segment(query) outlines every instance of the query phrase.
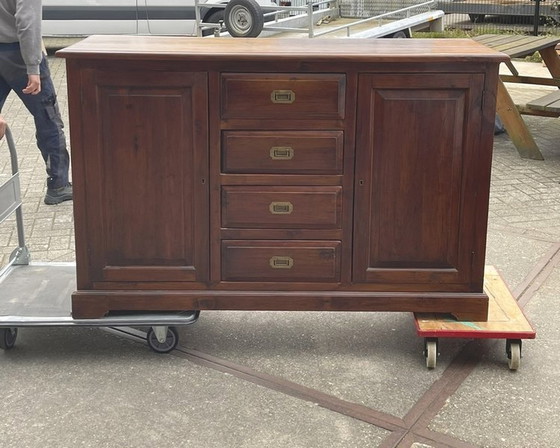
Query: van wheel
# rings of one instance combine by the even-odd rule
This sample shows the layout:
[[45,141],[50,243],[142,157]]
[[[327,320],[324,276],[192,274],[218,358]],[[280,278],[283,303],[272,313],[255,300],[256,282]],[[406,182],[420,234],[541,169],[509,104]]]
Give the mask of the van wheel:
[[396,32],[391,35],[390,35],[386,37],[393,38],[407,38],[409,37],[406,32],[406,31],[401,30]]
[[[220,23],[221,20],[223,24],[224,18],[224,9],[220,9],[216,11],[215,11],[207,16],[203,21],[207,23]],[[215,33],[214,32],[213,30],[208,29],[203,31],[203,36],[211,35]]]
[[210,23],[219,23],[219,22],[224,20],[224,10],[222,9],[217,11],[216,11],[211,14],[206,18],[205,22]]
[[262,31],[264,24],[264,17],[263,12],[259,4],[254,0],[231,0],[226,6],[224,14],[224,20],[226,28],[232,37],[257,37]]

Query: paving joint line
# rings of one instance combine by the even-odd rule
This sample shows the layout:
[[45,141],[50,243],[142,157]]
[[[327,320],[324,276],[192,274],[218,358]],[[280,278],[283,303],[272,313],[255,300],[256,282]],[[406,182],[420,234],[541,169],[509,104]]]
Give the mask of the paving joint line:
[[[480,347],[475,351],[475,345],[483,346],[482,342],[477,340],[469,342],[453,360],[440,379],[434,383],[431,387],[404,418],[405,422],[416,406],[420,405],[423,400],[429,400],[431,395],[435,396],[428,406],[419,411],[419,415],[403,439],[395,448],[407,448],[411,445],[405,445],[412,436],[417,435],[435,442],[442,442],[444,447],[459,448],[476,448],[476,446],[439,432],[428,429],[428,425],[443,407],[447,399],[453,395],[474,370],[482,357],[483,353]],[[560,263],[560,244],[554,244],[535,266],[517,289],[518,303],[522,309],[526,306],[553,271]],[[451,374],[453,383],[457,383],[451,387],[446,383],[444,390],[437,390],[437,383]],[[472,365],[466,363],[471,361]],[[455,370],[455,364],[458,364]]]
[[[285,379],[262,373],[242,365],[191,349],[180,346],[171,353],[177,356],[183,357],[198,365],[214,369],[278,392],[314,403],[324,408],[373,425],[391,432],[378,448],[409,448],[413,442],[429,443],[436,448],[478,448],[477,446],[440,432],[429,429],[429,423],[434,419],[450,397],[454,394],[475,369],[487,348],[488,344],[483,344],[478,339],[467,343],[443,373],[411,408],[403,419],[359,404],[343,400],[331,395],[306,387]],[[560,263],[560,243],[554,245],[539,261],[518,288],[518,302],[522,308],[528,303],[552,272]],[[132,329],[113,329],[115,333],[123,335],[137,341],[146,342],[142,332]]]
[[357,419],[389,431],[402,430],[407,428],[404,421],[397,417],[354,402],[350,402],[282,378],[262,373],[250,368],[194,350],[178,347],[177,351],[194,363],[212,368],[265,387],[302,400],[311,402],[324,408],[352,418]]
[[439,379],[435,381],[432,385],[416,403],[403,419],[410,426],[405,437],[395,448],[408,447],[406,440],[414,438],[420,437],[434,443],[438,446],[454,448],[477,448],[476,446],[439,432],[430,430],[427,426],[444,406],[448,398],[454,394],[477,366],[482,356],[483,351],[478,346],[478,341],[471,341],[465,345],[456,357],[452,361]]
[[[420,398],[403,419],[366,406],[340,399],[336,397],[282,378],[259,372],[251,368],[192,349],[179,346],[169,354],[184,358],[198,365],[222,372],[295,398],[314,403],[326,409],[373,425],[391,432],[378,448],[392,448],[405,447],[401,444],[412,437],[415,441],[419,437],[444,448],[476,448],[475,446],[441,433],[428,430],[427,425],[445,403],[447,397],[452,395],[476,366],[469,358],[465,359],[461,356],[465,351],[474,352],[468,344],[451,363],[439,379],[435,381],[427,392]],[[132,328],[108,328],[107,330],[135,341],[145,343],[144,333]],[[473,364],[465,372],[464,364]],[[422,409],[415,410],[422,401],[427,402],[420,405]],[[442,440],[449,442],[442,445]],[[476,353],[480,354],[480,349]]]
[[560,264],[560,243],[557,243],[545,254],[526,278],[516,289],[514,292],[514,296],[516,297],[520,307],[524,308],[552,273],[555,268]]
[[[510,225],[498,224],[492,224],[488,226],[489,230],[501,231],[511,233],[517,235],[526,237],[529,239],[545,242],[552,243],[556,243],[558,240],[558,236],[544,232],[536,231],[531,229],[516,227]],[[534,233],[539,232],[539,234]]]

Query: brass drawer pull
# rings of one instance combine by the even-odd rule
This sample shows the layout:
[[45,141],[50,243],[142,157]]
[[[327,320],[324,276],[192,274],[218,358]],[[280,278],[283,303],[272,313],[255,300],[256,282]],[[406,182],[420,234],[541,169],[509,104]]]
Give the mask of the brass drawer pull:
[[293,258],[292,258],[288,256],[274,256],[270,258],[269,262],[270,266],[274,269],[291,269],[293,266],[294,262]]
[[292,159],[294,155],[294,151],[292,147],[272,147],[270,150],[270,156],[272,160],[290,160]]
[[295,100],[295,92],[291,90],[273,90],[271,93],[271,100],[273,103],[284,104],[292,104]]
[[293,204],[290,202],[271,202],[269,206],[269,209],[270,213],[275,214],[291,214],[293,211]]

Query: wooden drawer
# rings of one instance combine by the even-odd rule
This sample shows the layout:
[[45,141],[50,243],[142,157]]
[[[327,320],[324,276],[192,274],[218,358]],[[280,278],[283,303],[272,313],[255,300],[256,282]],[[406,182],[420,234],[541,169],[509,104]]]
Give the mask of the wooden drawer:
[[222,242],[222,280],[227,281],[296,282],[340,282],[340,257],[341,241],[283,241],[227,240]]
[[274,186],[270,187],[254,186],[224,186],[222,190],[222,228],[277,228],[322,229],[341,229],[342,201],[342,187],[338,186],[303,187],[286,187]]
[[221,75],[221,91],[222,95],[221,114],[223,119],[239,118],[252,119],[304,119],[308,120],[319,119],[344,119],[345,89],[345,74],[274,74],[226,73]]
[[336,131],[227,131],[222,134],[222,172],[227,173],[322,174],[342,174],[343,164],[343,131]]

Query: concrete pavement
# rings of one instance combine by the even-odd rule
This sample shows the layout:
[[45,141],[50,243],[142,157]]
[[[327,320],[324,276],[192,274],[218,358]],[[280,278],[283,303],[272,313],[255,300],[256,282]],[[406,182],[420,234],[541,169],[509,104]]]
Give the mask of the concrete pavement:
[[[551,118],[524,117],[546,160],[540,161],[521,159],[506,134],[495,136],[488,240],[487,263],[497,267],[537,330],[537,340],[524,341],[522,367],[516,372],[508,371],[503,341],[441,340],[437,369],[425,369],[421,339],[416,337],[411,316],[405,313],[335,313],[203,312],[198,323],[181,329],[180,348],[169,355],[155,355],[133,333],[121,336],[96,328],[22,328],[15,349],[0,353],[0,447],[151,447],[156,446],[214,448],[375,447],[424,448],[434,447],[549,448],[560,446],[560,370],[557,359],[560,345],[560,253],[560,121]],[[19,153],[27,243],[34,261],[70,261],[74,259],[72,205],[44,206],[45,182],[44,166],[34,142],[33,122],[18,99],[11,96],[2,111],[11,126]],[[49,59],[65,123],[67,118],[64,60]],[[17,240],[12,219],[0,227],[0,255],[5,263]],[[540,95],[543,88],[509,87],[516,101]],[[519,63],[520,73],[543,72],[542,64]],[[0,146],[0,176],[6,176],[9,170],[4,146]]]

